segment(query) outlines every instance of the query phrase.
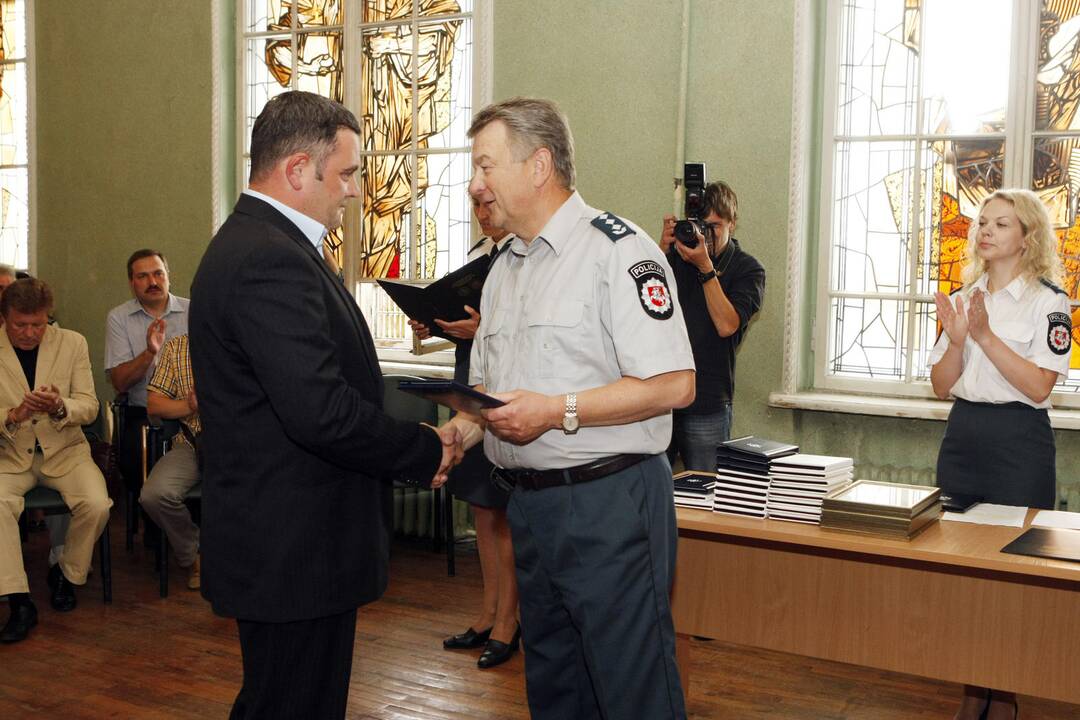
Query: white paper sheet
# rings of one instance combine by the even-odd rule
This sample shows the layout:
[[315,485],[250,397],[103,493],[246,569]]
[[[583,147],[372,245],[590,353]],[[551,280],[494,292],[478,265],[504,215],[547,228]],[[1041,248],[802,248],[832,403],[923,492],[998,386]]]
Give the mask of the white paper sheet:
[[1074,512],[1043,510],[1036,513],[1031,525],[1046,528],[1059,528],[1076,529],[1080,530],[1080,512]]
[[964,513],[946,512],[942,513],[941,520],[947,520],[972,523],[1013,527],[1023,527],[1028,508],[1013,506],[981,503],[972,507]]

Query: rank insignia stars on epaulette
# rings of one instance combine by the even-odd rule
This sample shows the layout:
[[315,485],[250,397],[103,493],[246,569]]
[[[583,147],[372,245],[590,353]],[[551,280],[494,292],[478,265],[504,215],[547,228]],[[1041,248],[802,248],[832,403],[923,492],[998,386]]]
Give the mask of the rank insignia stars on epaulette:
[[614,242],[626,236],[635,234],[633,229],[623,220],[609,212],[606,212],[592,220],[591,224],[603,232],[608,238]]

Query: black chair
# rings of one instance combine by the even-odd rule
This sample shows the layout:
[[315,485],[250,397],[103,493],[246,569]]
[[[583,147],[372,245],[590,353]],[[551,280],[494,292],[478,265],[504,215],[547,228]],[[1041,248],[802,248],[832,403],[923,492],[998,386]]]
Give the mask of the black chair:
[[[384,381],[384,411],[396,419],[427,423],[434,426],[438,425],[438,406],[433,402],[398,389],[398,383],[403,380],[420,380],[414,376],[392,374],[383,375]],[[433,550],[437,552],[444,546],[447,558],[447,571],[449,576],[455,576],[455,537],[453,523],[453,498],[448,488],[444,487],[432,490]],[[414,487],[406,484],[394,483],[399,487]]]
[[[164,420],[148,424],[145,430],[144,448],[146,453],[144,461],[147,478],[155,463],[170,450],[172,439],[179,430],[179,421]],[[163,598],[168,597],[169,573],[169,541],[164,529],[158,527],[159,536],[155,556],[155,563],[159,578],[159,595]],[[201,484],[198,484],[186,493],[184,500],[190,506],[201,502]]]
[[[121,393],[116,396],[110,404],[113,417],[113,434],[112,443],[119,465],[124,465],[119,459],[134,451],[125,442],[128,424],[133,421],[128,417],[129,411],[128,397],[126,393]],[[123,477],[125,492],[125,547],[128,552],[132,552],[134,548],[134,538],[139,529],[140,507],[138,503],[138,489],[133,478]]]
[[[67,514],[71,512],[58,491],[38,485],[24,495],[24,510],[19,521],[22,538],[26,539],[28,532],[28,514],[33,510],[42,510],[46,515]],[[109,526],[107,522],[97,542],[103,590],[103,598],[105,603],[112,603],[112,593],[111,554],[109,540]]]

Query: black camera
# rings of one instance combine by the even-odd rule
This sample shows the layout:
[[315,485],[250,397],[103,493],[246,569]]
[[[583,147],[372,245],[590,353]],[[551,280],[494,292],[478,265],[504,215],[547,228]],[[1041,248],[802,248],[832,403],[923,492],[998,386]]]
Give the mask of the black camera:
[[707,230],[703,217],[707,214],[705,204],[706,169],[704,163],[684,163],[684,211],[685,219],[677,221],[674,227],[674,235],[677,241],[689,248],[696,248],[698,241],[695,232],[695,228],[704,236]]

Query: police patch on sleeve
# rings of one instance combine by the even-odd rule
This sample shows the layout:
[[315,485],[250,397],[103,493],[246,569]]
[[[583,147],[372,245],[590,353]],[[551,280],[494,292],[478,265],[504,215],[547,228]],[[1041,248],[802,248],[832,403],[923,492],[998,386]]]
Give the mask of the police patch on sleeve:
[[1071,342],[1071,320],[1070,316],[1064,313],[1056,312],[1048,314],[1048,328],[1047,343],[1051,351],[1058,355],[1064,355],[1070,350]]
[[638,263],[629,268],[628,272],[634,279],[637,285],[638,295],[641,304],[647,315],[656,319],[666,320],[673,315],[673,303],[671,295],[662,266],[655,261],[647,260]]
[[628,224],[616,216],[608,212],[605,212],[591,221],[592,225],[602,231],[608,238],[614,242],[626,236],[635,234]]

